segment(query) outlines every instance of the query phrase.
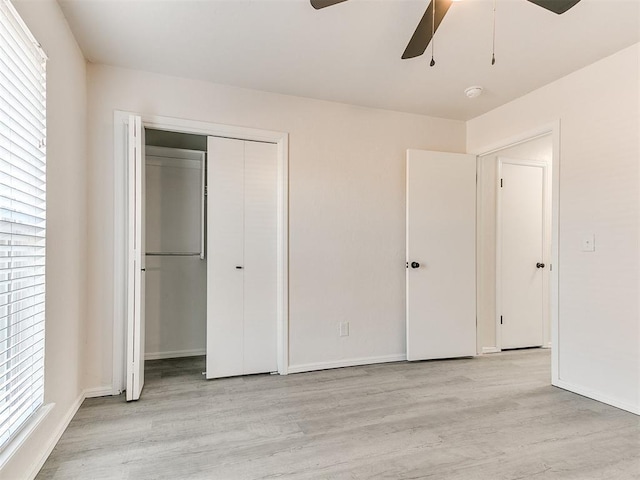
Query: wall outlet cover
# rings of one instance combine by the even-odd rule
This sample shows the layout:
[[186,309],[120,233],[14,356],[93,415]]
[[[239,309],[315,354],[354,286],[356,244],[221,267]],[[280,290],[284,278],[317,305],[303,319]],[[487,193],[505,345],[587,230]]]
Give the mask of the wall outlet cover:
[[581,248],[582,252],[594,252],[595,250],[595,234],[587,234],[582,237]]

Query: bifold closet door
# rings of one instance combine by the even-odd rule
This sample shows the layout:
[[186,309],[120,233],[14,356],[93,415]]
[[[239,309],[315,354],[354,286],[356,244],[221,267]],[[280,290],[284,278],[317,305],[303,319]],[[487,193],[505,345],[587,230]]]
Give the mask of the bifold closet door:
[[126,371],[126,401],[139,400],[144,384],[145,322],[145,284],[146,278],[145,229],[145,152],[144,127],[140,116],[129,115],[128,128],[128,269],[127,330]]
[[208,142],[207,250],[208,254],[207,275],[207,378],[214,378],[277,371],[276,305],[277,262],[277,146],[273,144],[209,137]]

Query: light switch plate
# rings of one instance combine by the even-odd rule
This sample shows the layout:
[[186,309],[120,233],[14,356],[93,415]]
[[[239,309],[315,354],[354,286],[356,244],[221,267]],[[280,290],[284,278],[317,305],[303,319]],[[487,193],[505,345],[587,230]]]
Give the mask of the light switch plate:
[[594,252],[595,250],[595,234],[587,234],[583,236],[582,241],[582,246],[581,250],[584,252]]

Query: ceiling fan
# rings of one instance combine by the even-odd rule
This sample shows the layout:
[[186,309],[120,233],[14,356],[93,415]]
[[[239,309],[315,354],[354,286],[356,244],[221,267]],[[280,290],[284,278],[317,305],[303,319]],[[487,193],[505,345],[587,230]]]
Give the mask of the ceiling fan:
[[[402,59],[414,58],[423,54],[430,42],[435,32],[439,26],[454,0],[432,0],[418,25],[403,54]],[[581,0],[526,0],[530,2],[557,14],[562,14],[577,4]],[[338,4],[348,0],[310,0],[312,6],[316,9],[320,9]],[[435,3],[435,15],[433,10]]]

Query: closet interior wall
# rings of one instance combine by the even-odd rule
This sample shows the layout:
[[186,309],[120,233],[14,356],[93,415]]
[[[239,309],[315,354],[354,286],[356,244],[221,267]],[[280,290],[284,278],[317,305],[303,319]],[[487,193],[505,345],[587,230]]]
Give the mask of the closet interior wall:
[[146,311],[145,358],[149,360],[200,355],[205,355],[206,323],[206,258],[201,258],[203,246],[202,163],[206,149],[206,137],[146,129],[146,277]]

